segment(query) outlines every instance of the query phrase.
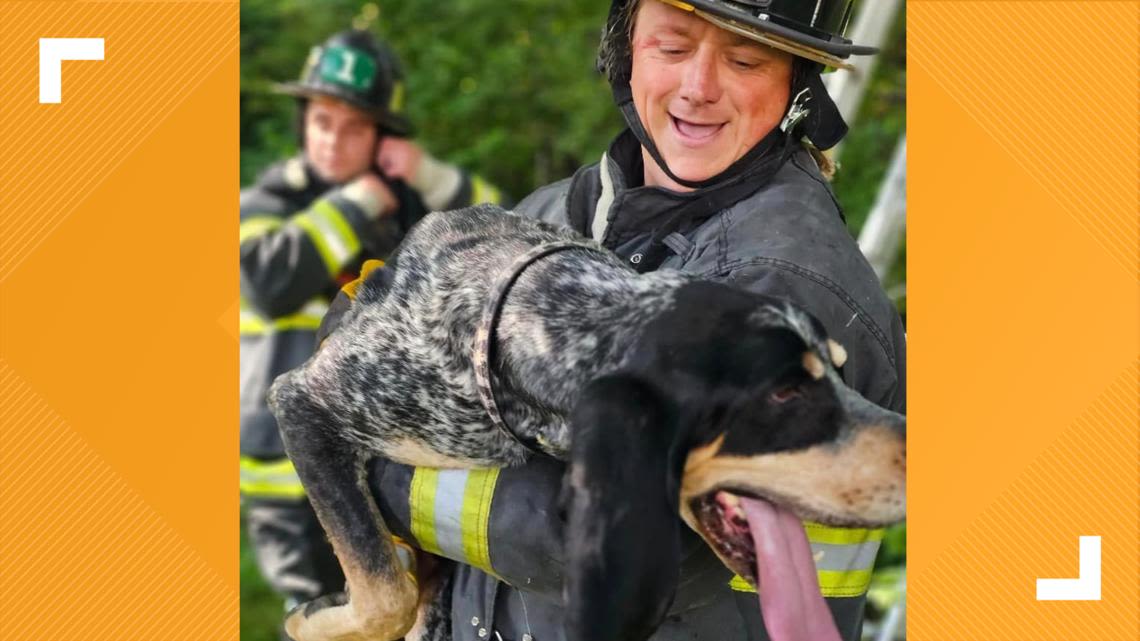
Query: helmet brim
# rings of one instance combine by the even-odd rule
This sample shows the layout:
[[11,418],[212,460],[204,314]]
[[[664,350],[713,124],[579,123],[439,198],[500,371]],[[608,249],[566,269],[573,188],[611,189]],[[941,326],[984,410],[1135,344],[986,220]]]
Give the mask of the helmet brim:
[[875,47],[854,44],[844,39],[826,40],[768,20],[757,18],[745,13],[727,11],[722,4],[705,0],[661,0],[667,4],[686,11],[690,11],[709,22],[725,30],[805,59],[821,63],[826,66],[847,69],[854,67],[845,59],[852,55],[869,55],[879,52]]
[[394,114],[386,110],[373,107],[361,101],[358,95],[331,84],[311,84],[293,81],[284,83],[273,83],[272,90],[276,93],[307,99],[318,97],[332,98],[346,103],[368,114],[375,122],[383,127],[386,133],[402,137],[409,137],[413,134],[414,130],[410,122],[402,116]]

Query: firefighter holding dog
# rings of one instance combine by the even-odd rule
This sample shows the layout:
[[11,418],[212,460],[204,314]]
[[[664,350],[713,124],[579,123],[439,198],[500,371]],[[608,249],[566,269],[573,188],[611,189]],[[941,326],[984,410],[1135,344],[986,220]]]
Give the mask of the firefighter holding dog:
[[404,232],[428,211],[451,209],[481,202],[500,202],[500,192],[482,179],[436,159],[411,140],[413,129],[404,112],[405,85],[397,56],[366,31],[353,30],[335,34],[311,52],[298,81],[278,85],[279,92],[298,98],[300,154],[269,167],[254,185],[242,191],[240,203],[241,373],[240,485],[249,534],[262,573],[287,606],[344,588],[343,576],[283,448],[276,423],[266,406],[265,393],[276,376],[302,363],[313,352],[316,330],[339,286],[355,277],[364,258],[384,258],[398,243]]
[[[670,268],[793,301],[816,317],[846,349],[843,379],[868,400],[905,413],[905,340],[901,321],[850,234],[826,177],[835,169],[822,151],[838,143],[848,129],[820,79],[824,69],[846,67],[848,56],[875,53],[843,37],[853,0],[613,0],[598,57],[627,126],[596,163],[579,169],[574,176],[539,190],[518,204],[517,212],[573,229],[602,243],[639,272]],[[594,622],[568,622],[562,601],[562,518],[558,499],[564,466],[538,455],[524,466],[499,470],[435,470],[376,462],[369,479],[391,530],[419,548],[459,562],[443,601],[452,639],[465,641],[561,641],[569,623],[588,630]],[[729,572],[692,533],[683,543],[681,578],[673,605],[652,639],[767,640],[755,588]],[[830,608],[838,635],[847,641],[859,639],[865,595],[882,531],[830,528],[815,524],[805,527],[814,552],[818,587],[788,586],[789,591],[819,590]],[[335,331],[339,303],[326,321],[326,330]],[[777,641],[802,637],[779,635]]]

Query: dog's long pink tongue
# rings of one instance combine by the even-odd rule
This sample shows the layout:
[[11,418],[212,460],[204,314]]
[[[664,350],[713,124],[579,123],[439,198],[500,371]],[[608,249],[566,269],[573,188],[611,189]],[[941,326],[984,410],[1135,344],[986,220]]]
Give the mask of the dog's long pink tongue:
[[757,554],[757,568],[759,600],[765,626],[772,641],[840,641],[840,636],[820,591],[810,547],[802,523],[790,512],[765,501],[742,497],[741,501]]

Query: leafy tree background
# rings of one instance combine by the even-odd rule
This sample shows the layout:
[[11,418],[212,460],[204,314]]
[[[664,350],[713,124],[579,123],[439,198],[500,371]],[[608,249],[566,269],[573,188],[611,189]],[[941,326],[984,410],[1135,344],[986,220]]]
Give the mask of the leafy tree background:
[[242,3],[242,181],[247,184],[265,164],[295,149],[293,100],[270,93],[272,82],[296,78],[309,48],[332,33],[350,26],[354,16],[388,41],[400,55],[407,75],[408,111],[418,130],[418,138],[436,155],[475,170],[519,199],[540,185],[568,175],[587,159],[596,159],[622,123],[609,98],[608,85],[593,69],[593,54],[609,2],[598,1],[563,3],[546,0],[453,0],[449,2],[390,2],[379,5],[349,0],[326,0],[316,12],[310,2],[256,0]]
[[[311,47],[337,31],[353,26],[367,27],[389,42],[401,57],[406,75],[408,112],[417,128],[417,140],[435,155],[477,172],[507,191],[516,201],[542,185],[568,176],[581,165],[595,161],[623,125],[611,99],[608,84],[594,69],[595,51],[610,0],[559,2],[548,0],[410,0],[379,2],[364,0],[243,0],[241,4],[241,182],[248,185],[268,164],[296,152],[295,100],[271,92],[272,83],[296,79]],[[853,234],[857,234],[872,205],[905,122],[905,17],[900,14],[839,160],[842,168],[833,183]],[[261,580],[242,532],[242,638],[251,641],[275,639],[283,608]],[[905,562],[905,527],[891,531],[880,555],[880,568]],[[886,285],[905,310],[905,261],[901,259]]]

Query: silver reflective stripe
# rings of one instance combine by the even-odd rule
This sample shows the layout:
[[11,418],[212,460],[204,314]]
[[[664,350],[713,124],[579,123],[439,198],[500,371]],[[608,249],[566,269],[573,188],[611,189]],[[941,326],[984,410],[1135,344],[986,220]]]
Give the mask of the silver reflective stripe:
[[246,482],[257,482],[277,484],[296,484],[300,483],[299,477],[294,473],[272,473],[260,472],[244,469],[239,470],[239,480]]
[[[340,232],[328,217],[329,213],[324,208],[317,208],[309,218],[320,230],[327,247],[338,265],[343,265],[354,253],[347,240],[343,238]],[[340,215],[335,213],[332,215]]]
[[322,319],[328,311],[329,307],[329,303],[324,298],[315,298],[307,302],[302,308],[299,313],[301,315]]
[[596,206],[592,223],[592,236],[595,241],[602,242],[608,224],[609,210],[614,198],[613,180],[609,172],[608,154],[604,152],[599,166],[601,182],[601,194]]
[[438,471],[438,483],[435,495],[434,524],[437,544],[443,555],[450,558],[467,560],[463,544],[462,527],[462,511],[465,489],[469,474],[468,470],[449,469]]
[[841,571],[870,569],[873,565],[880,545],[879,541],[875,540],[860,544],[852,545],[820,543],[810,543],[817,570]]
[[411,533],[424,550],[466,563],[492,573],[488,532],[491,509],[499,472],[498,468],[462,470],[449,470],[429,468],[415,468],[409,490],[410,526]]

